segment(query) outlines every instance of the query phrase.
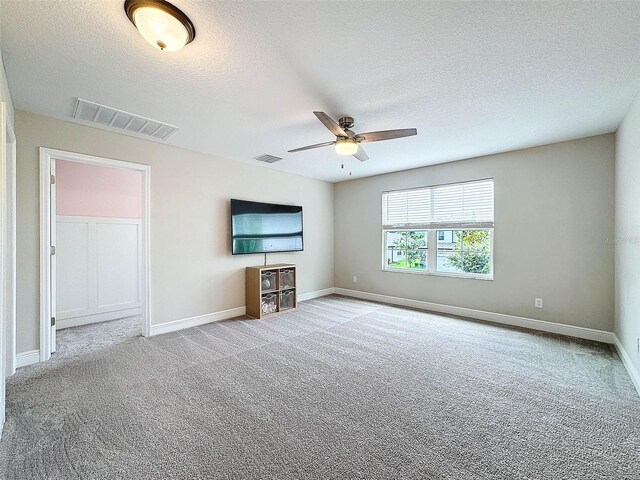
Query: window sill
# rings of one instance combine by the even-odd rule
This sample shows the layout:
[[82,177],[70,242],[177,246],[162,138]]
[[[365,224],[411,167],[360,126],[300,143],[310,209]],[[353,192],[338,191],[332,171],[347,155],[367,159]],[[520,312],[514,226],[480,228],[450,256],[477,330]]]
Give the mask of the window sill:
[[435,276],[455,278],[468,279],[489,281],[493,281],[494,279],[492,275],[491,276],[485,275],[481,276],[470,274],[449,273],[443,272],[435,272],[414,270],[404,269],[393,269],[383,268],[382,271],[384,272],[397,273],[401,273],[419,275]]

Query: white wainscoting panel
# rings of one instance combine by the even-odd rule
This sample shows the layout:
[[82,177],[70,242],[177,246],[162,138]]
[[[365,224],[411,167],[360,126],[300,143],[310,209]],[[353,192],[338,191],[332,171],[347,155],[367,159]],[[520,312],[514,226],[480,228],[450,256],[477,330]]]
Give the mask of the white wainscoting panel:
[[56,216],[57,235],[56,253],[57,257],[57,328],[62,328],[108,320],[141,313],[141,221],[137,219],[60,216]]
[[74,315],[82,315],[89,309],[90,303],[89,293],[93,272],[90,275],[89,256],[89,222],[65,222],[57,221],[57,247],[56,245],[58,287],[57,292],[57,304],[59,316],[66,317]]
[[140,249],[140,224],[128,223],[97,223],[97,291],[98,295],[97,302],[98,308],[125,308],[129,305],[140,303],[140,262],[141,258]]

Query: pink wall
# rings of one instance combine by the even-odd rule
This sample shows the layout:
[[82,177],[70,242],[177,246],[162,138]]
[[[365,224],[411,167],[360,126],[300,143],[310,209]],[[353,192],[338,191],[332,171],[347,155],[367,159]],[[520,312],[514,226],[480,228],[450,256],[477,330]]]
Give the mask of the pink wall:
[[58,215],[75,216],[90,216],[120,218],[142,218],[142,172],[120,168],[99,166],[60,160],[56,160],[56,210]]

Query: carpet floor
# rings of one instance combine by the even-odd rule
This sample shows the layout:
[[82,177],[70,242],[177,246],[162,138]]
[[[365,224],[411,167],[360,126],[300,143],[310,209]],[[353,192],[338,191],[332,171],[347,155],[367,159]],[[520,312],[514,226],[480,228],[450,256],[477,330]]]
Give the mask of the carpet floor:
[[640,479],[640,399],[616,353],[608,345],[530,332],[336,296],[301,303],[298,310],[266,320],[234,319],[149,338],[138,337],[139,321],[124,320],[60,331],[59,350],[49,362],[20,369],[8,382],[6,429],[0,445],[0,477],[7,479],[275,479],[630,479]]

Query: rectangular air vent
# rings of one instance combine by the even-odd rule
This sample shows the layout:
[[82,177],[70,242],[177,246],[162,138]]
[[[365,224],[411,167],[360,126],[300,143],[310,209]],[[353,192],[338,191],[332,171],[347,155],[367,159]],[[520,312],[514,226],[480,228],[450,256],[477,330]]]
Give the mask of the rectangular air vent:
[[274,163],[279,161],[283,159],[280,157],[275,156],[267,154],[263,154],[261,155],[253,158],[258,161],[266,163]]
[[124,111],[78,98],[73,116],[74,119],[80,120],[84,123],[88,123],[114,130],[119,130],[134,135],[145,136],[165,140],[172,134],[178,130],[178,127],[162,122]]

